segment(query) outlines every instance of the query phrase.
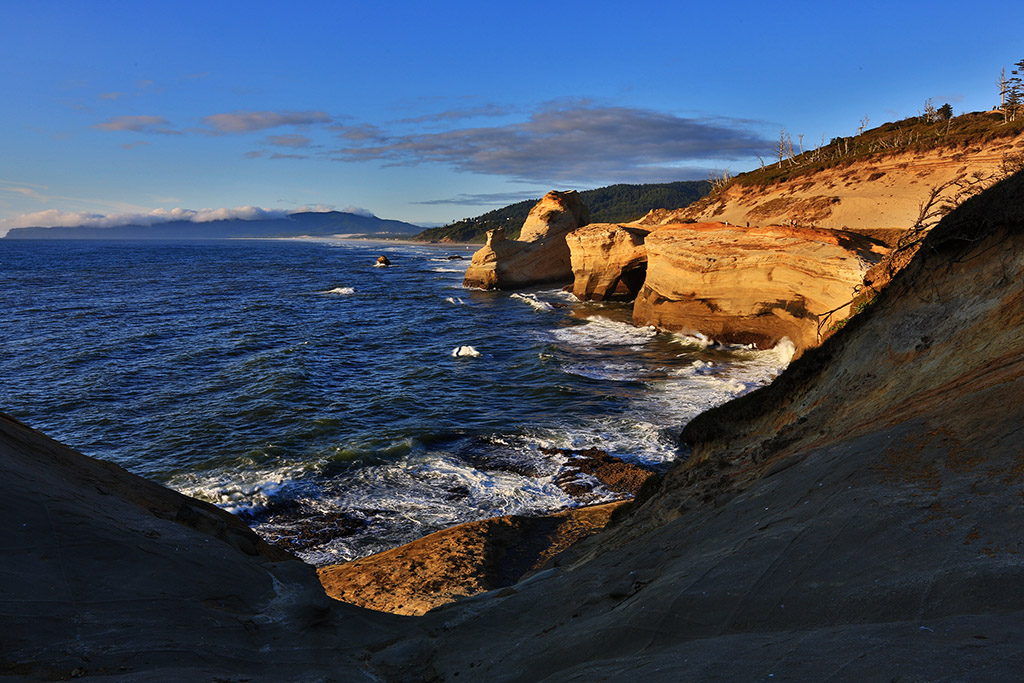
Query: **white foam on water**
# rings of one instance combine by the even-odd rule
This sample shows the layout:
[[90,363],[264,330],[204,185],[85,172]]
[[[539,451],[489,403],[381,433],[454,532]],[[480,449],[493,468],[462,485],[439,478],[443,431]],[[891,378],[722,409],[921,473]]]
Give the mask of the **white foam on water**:
[[658,334],[654,327],[636,327],[631,324],[612,320],[601,316],[595,316],[587,319],[587,323],[572,325],[553,330],[549,333],[555,340],[578,348],[627,347],[633,350],[638,350]]
[[464,273],[466,269],[462,268],[440,267],[431,268],[431,272],[442,273]]
[[531,477],[504,471],[479,471],[445,451],[433,451],[361,468],[343,482],[342,499],[319,501],[318,505],[326,509],[370,512],[367,527],[357,535],[333,539],[326,545],[298,554],[307,561],[317,564],[346,560],[387,549],[437,530],[463,522],[505,515],[534,513],[578,505],[579,501],[554,485],[552,476]]
[[540,300],[536,294],[527,294],[513,293],[510,298],[519,300],[529,305],[539,311],[550,311],[555,308],[550,303]]
[[553,299],[568,303],[575,303],[580,301],[571,291],[567,291],[560,288],[557,289],[543,290],[537,292],[538,296],[542,296],[546,299]]
[[446,297],[445,300],[447,303],[455,305],[465,305],[465,302],[461,298],[455,297]]
[[[596,417],[566,428],[564,447],[577,449],[595,447],[617,456],[651,465],[670,462],[680,455],[679,433],[684,425],[701,413],[771,382],[788,364],[794,353],[794,345],[787,338],[771,349],[760,350],[735,347],[719,351],[725,355],[722,360],[696,359],[682,368],[653,368],[635,360],[619,357],[601,358],[589,363],[567,363],[563,370],[599,380],[646,382],[648,388],[619,415]],[[636,338],[627,332],[619,341],[636,342]],[[685,342],[696,353],[701,349],[692,342]],[[616,338],[600,335],[598,339],[604,341]],[[582,326],[584,332],[589,334],[588,326]]]
[[333,289],[322,291],[318,293],[327,294],[348,295],[356,293],[354,287],[338,287]]
[[621,359],[617,361],[604,361],[593,363],[582,362],[565,364],[562,368],[563,371],[571,374],[598,380],[621,381],[630,382],[642,380],[645,370],[643,365],[635,361]]
[[472,346],[468,345],[462,345],[452,350],[451,355],[453,357],[480,357],[482,354]]
[[260,467],[251,458],[247,461],[225,469],[186,473],[173,478],[167,482],[168,486],[182,493],[214,504],[234,514],[256,514],[275,497],[280,495],[317,468],[311,463],[306,463],[272,467]]

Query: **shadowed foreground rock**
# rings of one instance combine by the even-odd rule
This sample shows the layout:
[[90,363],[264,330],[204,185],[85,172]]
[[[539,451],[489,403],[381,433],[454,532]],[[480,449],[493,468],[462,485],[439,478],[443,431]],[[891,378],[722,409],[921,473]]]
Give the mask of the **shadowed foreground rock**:
[[[133,475],[114,465],[83,456],[6,416],[0,418],[0,675],[35,681],[104,676],[134,680],[210,680],[222,674],[264,680],[296,680],[297,670],[307,679],[360,676],[361,667],[351,656],[361,642],[381,636],[390,616],[370,613],[327,599],[313,569],[282,550],[267,545],[233,515]],[[349,654],[337,650],[339,632],[344,632]]]

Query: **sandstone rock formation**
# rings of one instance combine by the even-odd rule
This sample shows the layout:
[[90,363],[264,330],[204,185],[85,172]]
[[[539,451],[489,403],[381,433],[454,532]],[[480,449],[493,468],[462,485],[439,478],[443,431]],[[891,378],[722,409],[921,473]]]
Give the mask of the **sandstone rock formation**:
[[665,225],[647,235],[647,278],[634,306],[634,323],[651,324],[667,330],[701,333],[722,342],[749,343],[768,348],[787,336],[800,351],[818,344],[818,321],[831,310],[842,318],[868,270],[888,250],[879,243],[861,235],[836,231],[777,227],[748,229],[716,223]]
[[879,229],[889,229],[896,234],[910,228],[918,218],[921,206],[928,198],[930,190],[958,178],[1002,175],[1007,157],[1024,153],[1024,134],[972,146],[877,154],[763,186],[734,184],[722,192],[708,197],[682,209],[653,211],[639,222],[649,227],[681,222],[685,220],[728,222],[732,224],[758,226],[788,224],[864,232],[880,238]]
[[398,548],[342,564],[326,566],[317,570],[329,596],[358,606],[401,615],[421,615],[430,610],[462,598],[513,585],[529,571],[541,568],[553,557],[574,543],[606,526],[613,512],[624,504],[619,502],[564,511],[544,516],[505,516],[462,524],[434,533]]
[[637,227],[612,224],[591,224],[570,233],[566,239],[570,252],[573,277],[573,294],[581,300],[602,301],[617,298],[632,300],[638,294],[646,276],[647,256],[643,241],[650,230]]
[[683,433],[694,454],[670,472],[659,489],[611,528],[580,543],[556,559],[559,565],[503,592],[452,604],[424,617],[427,628],[414,653],[388,648],[373,659],[395,677],[434,674],[489,680],[876,680],[1015,680],[1019,675],[1019,644],[1024,635],[1024,544],[1018,531],[1024,524],[1024,402],[1024,293],[1024,180],[1023,175],[957,212],[932,233],[918,255],[867,310],[819,348],[809,351],[769,386],[700,416]]
[[589,212],[580,202],[578,193],[574,191],[563,192],[553,191],[545,195],[530,212],[523,226],[518,240],[506,240],[503,229],[489,230],[486,245],[475,253],[465,275],[464,286],[486,289],[502,289],[520,287],[536,284],[569,282],[572,277],[569,249],[565,239],[570,232],[589,222]]

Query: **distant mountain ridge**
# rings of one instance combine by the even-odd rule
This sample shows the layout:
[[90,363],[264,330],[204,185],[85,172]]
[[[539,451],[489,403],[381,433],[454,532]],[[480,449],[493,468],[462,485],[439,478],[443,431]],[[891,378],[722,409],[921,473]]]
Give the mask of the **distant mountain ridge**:
[[151,225],[129,224],[111,227],[34,227],[12,228],[5,239],[195,239],[326,236],[339,234],[386,238],[409,238],[422,231],[423,227],[404,222],[344,212],[331,211],[327,212],[301,212],[273,219],[246,220],[237,218],[205,222],[171,221]]

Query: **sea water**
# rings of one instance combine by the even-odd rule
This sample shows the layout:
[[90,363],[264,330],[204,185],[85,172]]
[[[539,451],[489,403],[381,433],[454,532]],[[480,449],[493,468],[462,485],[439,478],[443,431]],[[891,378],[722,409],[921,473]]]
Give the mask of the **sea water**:
[[[556,287],[511,293],[465,289],[460,284],[473,248],[334,240],[239,240],[180,242],[0,241],[0,409],[91,456],[104,459],[240,515],[259,532],[316,564],[339,562],[383,550],[453,524],[503,514],[535,514],[616,497],[599,487],[583,499],[566,495],[553,481],[567,459],[541,449],[597,447],[629,460],[663,468],[684,455],[677,437],[681,427],[698,413],[768,382],[790,361],[792,345],[765,351],[715,345],[705,339],[633,326],[627,305],[583,303]],[[393,265],[376,267],[377,256],[386,255]]]

